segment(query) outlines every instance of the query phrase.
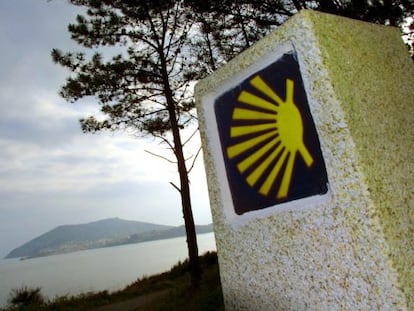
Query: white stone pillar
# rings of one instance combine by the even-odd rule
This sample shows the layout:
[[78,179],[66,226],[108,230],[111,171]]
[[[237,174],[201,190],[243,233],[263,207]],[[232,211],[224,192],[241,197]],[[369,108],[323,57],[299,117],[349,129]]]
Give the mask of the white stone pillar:
[[226,310],[414,310],[414,66],[400,37],[398,29],[370,24],[312,11],[302,11],[272,33],[197,85],[196,96],[204,154]]

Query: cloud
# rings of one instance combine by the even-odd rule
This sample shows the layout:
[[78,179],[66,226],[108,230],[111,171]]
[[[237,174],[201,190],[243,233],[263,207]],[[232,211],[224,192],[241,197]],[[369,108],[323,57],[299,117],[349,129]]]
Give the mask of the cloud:
[[[25,143],[0,142],[4,150],[1,154],[2,160],[0,164],[0,185],[3,189],[33,191],[48,191],[77,190],[90,188],[97,184],[105,184],[123,181],[152,181],[175,175],[174,166],[166,165],[159,159],[153,159],[142,150],[142,142],[131,139],[119,137],[109,137],[105,135],[81,136],[65,144],[60,144],[54,147],[43,148],[39,146],[32,146]],[[129,149],[120,147],[113,141],[124,141],[120,146],[129,145]]]

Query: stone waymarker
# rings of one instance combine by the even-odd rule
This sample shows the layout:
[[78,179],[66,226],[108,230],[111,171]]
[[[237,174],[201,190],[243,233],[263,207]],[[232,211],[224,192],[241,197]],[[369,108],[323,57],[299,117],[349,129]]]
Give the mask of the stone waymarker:
[[414,142],[414,67],[397,29],[375,25],[311,11],[302,11],[278,29],[197,85],[196,96],[219,260],[226,310],[414,310]]

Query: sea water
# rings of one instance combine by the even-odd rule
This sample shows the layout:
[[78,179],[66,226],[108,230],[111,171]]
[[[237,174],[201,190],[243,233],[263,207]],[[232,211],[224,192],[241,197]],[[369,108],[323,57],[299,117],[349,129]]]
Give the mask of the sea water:
[[[74,295],[90,291],[100,291],[105,290],[112,291],[120,289],[140,278],[169,270],[174,265],[179,261],[185,260],[188,256],[187,246],[185,237],[177,238],[89,250],[65,254],[21,260],[17,259],[0,260],[0,307],[4,307],[12,289],[17,289],[23,286],[34,287],[41,287],[41,293],[48,298],[65,295]],[[198,235],[198,246],[200,254],[216,250],[215,242],[213,233]]]

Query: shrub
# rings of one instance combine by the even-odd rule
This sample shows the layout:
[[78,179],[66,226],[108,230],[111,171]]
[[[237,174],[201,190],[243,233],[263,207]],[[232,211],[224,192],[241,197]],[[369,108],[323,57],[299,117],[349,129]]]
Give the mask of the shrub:
[[31,288],[24,286],[17,289],[12,289],[10,295],[8,302],[14,306],[21,308],[28,306],[40,306],[45,304],[45,299],[41,292],[41,287]]

